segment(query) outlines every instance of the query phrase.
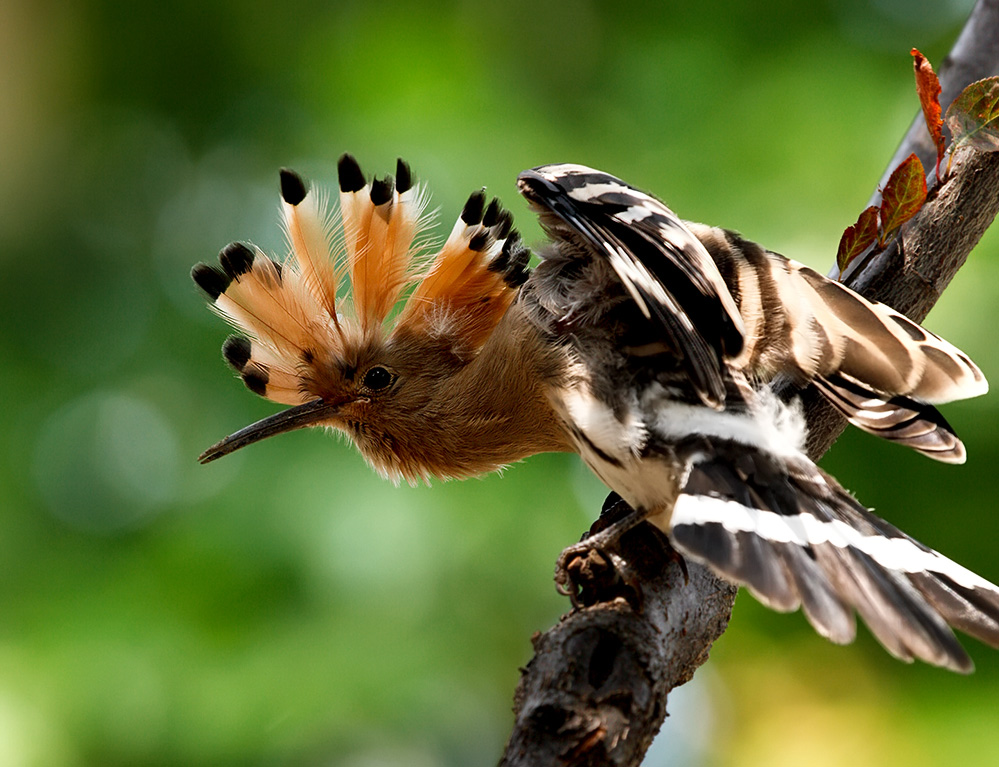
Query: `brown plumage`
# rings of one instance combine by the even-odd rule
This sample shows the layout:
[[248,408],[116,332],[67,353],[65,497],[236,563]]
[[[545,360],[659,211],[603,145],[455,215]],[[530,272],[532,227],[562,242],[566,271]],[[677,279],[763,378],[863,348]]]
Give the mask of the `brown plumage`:
[[[348,435],[375,469],[387,477],[415,481],[438,477],[467,477],[488,472],[537,452],[571,449],[546,398],[546,387],[558,374],[564,355],[546,345],[511,306],[526,275],[528,252],[520,243],[509,213],[482,192],[473,193],[443,247],[431,257],[421,257],[415,244],[425,201],[406,164],[399,160],[396,176],[367,183],[355,160],[346,154],[340,161],[341,232],[318,196],[292,171],[281,171],[284,222],[292,255],[280,266],[251,245],[233,244],[221,251],[219,268],[201,264],[194,268],[194,278],[213,300],[215,309],[246,334],[227,340],[223,355],[251,390],[273,401],[305,408],[280,414],[261,431],[241,432],[205,456],[209,460],[271,430],[311,425],[331,426]],[[337,290],[343,273],[349,274],[352,302],[339,299]],[[395,319],[388,315],[402,302]]]

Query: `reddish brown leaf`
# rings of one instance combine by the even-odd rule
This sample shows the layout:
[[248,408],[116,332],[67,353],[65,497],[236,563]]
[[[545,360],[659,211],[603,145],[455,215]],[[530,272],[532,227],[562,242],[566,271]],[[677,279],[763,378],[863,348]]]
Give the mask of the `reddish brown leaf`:
[[941,106],[939,100],[941,89],[939,81],[930,63],[917,48],[912,48],[911,53],[914,59],[914,68],[917,91],[928,130],[937,150],[936,173],[939,182],[939,167],[945,151],[945,144],[942,132],[943,121],[941,115]]
[[882,230],[881,244],[883,245],[894,232],[919,211],[925,201],[927,190],[923,167],[918,157],[913,153],[900,164],[892,173],[883,191],[880,215]]
[[871,206],[864,210],[860,215],[856,223],[845,230],[840,241],[836,258],[838,267],[841,274],[845,271],[849,264],[875,242],[878,232],[878,206]]
[[947,123],[954,136],[954,151],[961,145],[968,144],[984,151],[999,151],[999,77],[991,77],[976,82],[966,87],[949,108],[946,115]]

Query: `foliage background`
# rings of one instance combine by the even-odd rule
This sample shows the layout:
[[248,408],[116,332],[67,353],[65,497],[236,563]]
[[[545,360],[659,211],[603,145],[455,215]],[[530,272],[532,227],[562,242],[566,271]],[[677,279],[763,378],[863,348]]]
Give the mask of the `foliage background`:
[[[663,196],[682,216],[722,224],[825,271],[917,108],[908,50],[916,45],[938,66],[971,6],[969,0],[859,0],[671,3],[533,2],[254,2],[187,0],[157,5],[116,0],[0,0],[0,401],[0,765],[454,765],[494,763],[508,732],[511,695],[533,631],[546,629],[566,607],[550,582],[554,558],[594,517],[604,493],[571,456],[541,456],[482,481],[398,489],[377,479],[350,449],[316,432],[290,434],[202,468],[194,457],[217,438],[273,411],[229,376],[217,351],[227,331],[190,284],[188,268],[238,238],[278,251],[276,168],[287,165],[331,185],[339,153],[353,151],[369,173],[391,171],[398,153],[427,181],[447,227],[469,191],[485,185],[512,206],[529,241],[541,235],[512,185],[521,168],[571,160],[604,168]],[[999,654],[968,640],[979,669],[970,679],[893,661],[865,633],[848,649],[817,639],[799,615],[775,616],[744,595],[709,664],[670,703],[672,715],[646,764],[773,765],[997,764]],[[945,409],[970,448],[967,467],[943,467],[856,433],[845,436],[823,463],[865,502],[915,535],[994,580],[999,580],[993,482],[999,459],[998,396]],[[981,244],[928,321],[998,380],[999,241],[993,232]]]

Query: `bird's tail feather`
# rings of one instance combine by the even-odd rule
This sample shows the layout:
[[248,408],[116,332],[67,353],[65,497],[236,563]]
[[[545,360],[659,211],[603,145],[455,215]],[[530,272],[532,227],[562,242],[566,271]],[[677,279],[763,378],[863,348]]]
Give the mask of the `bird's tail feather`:
[[671,516],[671,538],[680,551],[748,589],[767,606],[784,612],[800,608],[819,633],[837,643],[851,642],[855,634],[854,612],[858,613],[884,647],[901,660],[916,659],[962,672],[971,672],[972,662],[951,631],[952,626],[994,647],[999,647],[999,588],[961,566],[926,547],[868,511],[831,478],[804,457],[787,459],[743,445],[715,445],[693,449],[691,470]]

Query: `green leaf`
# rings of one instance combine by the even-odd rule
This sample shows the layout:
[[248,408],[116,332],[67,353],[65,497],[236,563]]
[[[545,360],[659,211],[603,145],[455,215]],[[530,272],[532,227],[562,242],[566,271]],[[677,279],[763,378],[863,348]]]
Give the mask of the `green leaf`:
[[876,241],[878,232],[878,206],[871,206],[864,210],[860,215],[856,223],[845,230],[841,238],[838,249],[836,259],[839,270],[841,274],[845,271],[848,265]]
[[966,87],[946,111],[946,122],[954,137],[954,152],[960,146],[965,145],[972,146],[983,151],[999,151],[999,77],[994,76],[973,83]]
[[883,191],[880,213],[882,232],[880,244],[884,245],[890,236],[917,213],[925,201],[927,193],[925,174],[919,159],[913,152],[892,173]]

